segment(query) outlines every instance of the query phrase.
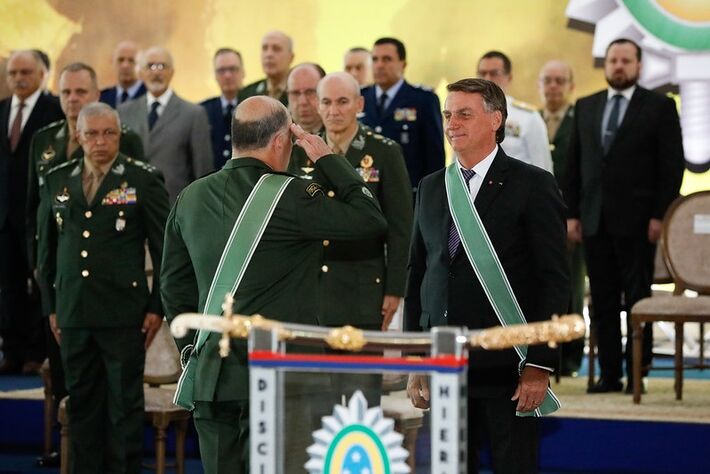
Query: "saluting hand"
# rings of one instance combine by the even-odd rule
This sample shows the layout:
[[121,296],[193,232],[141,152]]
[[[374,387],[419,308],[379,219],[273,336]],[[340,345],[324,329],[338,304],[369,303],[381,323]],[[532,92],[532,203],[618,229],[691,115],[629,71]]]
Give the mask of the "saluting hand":
[[296,138],[296,144],[302,148],[313,162],[315,162],[322,157],[333,153],[331,149],[319,136],[305,132],[299,125],[292,123],[290,129]]
[[141,332],[145,334],[145,349],[149,348],[162,324],[163,319],[160,315],[153,313],[146,313],[142,327]]

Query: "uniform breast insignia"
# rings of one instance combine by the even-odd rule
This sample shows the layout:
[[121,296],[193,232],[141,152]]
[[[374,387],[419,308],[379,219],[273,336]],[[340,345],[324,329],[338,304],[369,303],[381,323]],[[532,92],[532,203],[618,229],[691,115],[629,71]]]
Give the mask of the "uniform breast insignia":
[[50,161],[55,158],[56,154],[56,153],[52,146],[50,144],[44,151],[42,154],[41,159],[44,161]]
[[311,197],[315,197],[315,195],[319,193],[323,195],[323,189],[321,185],[317,183],[312,183],[307,186],[305,190],[307,194]]
[[299,168],[306,174],[303,177],[307,179],[313,179],[311,178],[313,177],[308,175],[313,172],[315,168],[313,166],[313,162],[309,159],[306,160],[306,165]]
[[121,211],[118,218],[116,219],[115,226],[116,231],[121,232],[125,230],[126,224],[126,220],[123,216],[123,211]]
[[509,119],[506,123],[505,128],[505,132],[506,136],[520,137],[521,133],[521,129],[519,124],[516,122],[511,122]]
[[379,170],[373,167],[374,161],[371,155],[368,154],[363,157],[360,162],[360,166],[356,170],[360,175],[365,182],[379,182]]
[[67,187],[64,187],[62,193],[56,195],[55,197],[55,201],[60,204],[65,204],[70,199],[70,195],[68,191]]
[[137,202],[136,188],[128,186],[127,182],[123,182],[120,188],[114,189],[108,192],[101,202],[102,205],[115,205],[136,204]]
[[374,198],[372,193],[368,187],[367,186],[363,186],[362,189],[363,194],[370,198]]
[[261,94],[265,91],[266,87],[266,85],[265,81],[263,82],[261,82],[257,84],[256,90],[257,94]]
[[111,170],[113,174],[119,175],[119,176],[124,174],[125,170],[125,166],[121,163],[120,163],[115,166]]
[[416,108],[399,108],[394,110],[394,121],[417,121],[417,112]]
[[357,150],[361,150],[364,148],[365,144],[365,137],[362,135],[357,135],[352,141],[350,145],[353,148]]

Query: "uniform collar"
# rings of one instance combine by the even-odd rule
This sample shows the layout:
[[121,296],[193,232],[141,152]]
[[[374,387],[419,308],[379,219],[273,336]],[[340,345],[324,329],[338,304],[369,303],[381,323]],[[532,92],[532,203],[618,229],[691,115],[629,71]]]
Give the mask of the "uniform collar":
[[258,159],[249,157],[243,157],[239,158],[234,158],[227,160],[223,168],[224,169],[232,169],[244,167],[260,167],[269,170],[273,171],[272,168],[262,161]]
[[379,98],[383,95],[382,94],[386,92],[388,97],[388,100],[392,100],[396,95],[402,86],[404,82],[404,77],[398,81],[386,91],[385,91],[378,85],[375,86],[376,98],[379,102]]

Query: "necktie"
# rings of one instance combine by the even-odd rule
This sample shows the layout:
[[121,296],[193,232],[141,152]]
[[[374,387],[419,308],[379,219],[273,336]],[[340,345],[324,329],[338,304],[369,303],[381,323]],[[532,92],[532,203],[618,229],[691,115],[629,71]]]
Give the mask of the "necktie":
[[231,125],[232,117],[234,109],[234,105],[230,103],[226,106],[226,110],[224,116],[224,121],[225,129],[229,131],[230,129],[231,131]]
[[25,105],[24,101],[20,101],[17,114],[12,124],[10,132],[10,144],[11,152],[15,151],[19,143],[22,131],[23,109]]
[[383,118],[386,107],[385,107],[388,97],[386,93],[383,93],[380,97],[377,107],[378,115]]
[[127,91],[125,90],[121,93],[119,105],[120,104],[124,103],[129,99],[129,95]]
[[[453,219],[449,231],[449,238],[448,247],[450,258],[453,260],[457,252],[458,247],[460,243],[460,237],[453,221]],[[460,170],[463,175],[466,184],[468,187],[469,181],[476,175],[475,171],[466,169],[460,168]]]
[[561,121],[559,115],[556,113],[550,113],[547,119],[546,125],[547,123],[548,141],[552,144]]
[[149,114],[148,116],[148,120],[149,130],[152,130],[155,124],[159,117],[157,111],[160,104],[158,101],[154,101],[151,105],[151,109]]
[[618,93],[611,98],[614,102],[609,116],[605,132],[604,133],[603,145],[604,153],[608,153],[610,147],[613,141],[618,128],[621,100],[623,96]]
[[88,178],[85,182],[84,189],[84,193],[86,198],[87,204],[91,205],[92,201],[93,201],[103,176],[103,172],[96,170],[89,173]]

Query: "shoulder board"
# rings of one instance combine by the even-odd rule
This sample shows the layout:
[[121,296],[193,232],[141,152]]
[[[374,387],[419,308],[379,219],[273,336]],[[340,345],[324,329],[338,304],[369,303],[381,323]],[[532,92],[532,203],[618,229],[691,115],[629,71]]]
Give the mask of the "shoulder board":
[[137,167],[147,171],[152,172],[150,173],[157,171],[157,168],[154,166],[142,161],[134,159],[131,157],[126,157],[126,163],[135,167]]
[[79,162],[83,160],[83,157],[79,157],[68,161],[51,168],[47,173],[47,176],[56,172],[63,169],[77,165]]
[[418,89],[429,92],[433,92],[433,88],[423,84],[412,84],[412,86]]
[[390,146],[396,145],[395,144],[395,142],[389,138],[377,133],[367,133],[367,136],[371,137],[374,140],[380,142],[385,145]]
[[63,126],[66,120],[62,119],[51,123],[42,127],[38,129],[35,133],[38,133],[47,130],[52,129]]
[[525,110],[531,112],[536,112],[537,114],[537,108],[532,105],[525,102],[514,99],[512,100],[511,101],[511,106]]

